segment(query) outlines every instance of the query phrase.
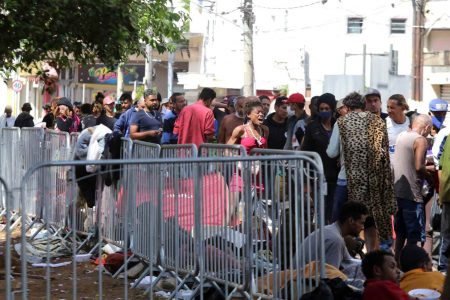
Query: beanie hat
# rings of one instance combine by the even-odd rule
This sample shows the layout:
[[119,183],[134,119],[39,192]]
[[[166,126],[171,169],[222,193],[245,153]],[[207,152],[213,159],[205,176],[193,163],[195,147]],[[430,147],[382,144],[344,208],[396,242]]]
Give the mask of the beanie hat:
[[71,102],[68,98],[64,97],[63,97],[59,99],[57,103],[58,106],[63,105],[67,106],[70,109],[74,108],[73,107],[72,103]]
[[317,101],[317,108],[319,108],[320,104],[324,103],[329,105],[332,111],[334,111],[336,107],[336,99],[334,95],[330,93],[325,93],[321,95]]

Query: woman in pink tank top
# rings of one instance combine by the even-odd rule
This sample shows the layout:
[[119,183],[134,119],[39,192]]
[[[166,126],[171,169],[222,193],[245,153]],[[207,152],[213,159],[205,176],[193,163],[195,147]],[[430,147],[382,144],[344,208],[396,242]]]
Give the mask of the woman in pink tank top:
[[[250,155],[251,150],[255,148],[267,148],[267,139],[269,131],[267,127],[263,124],[264,118],[264,114],[261,102],[257,101],[252,101],[245,104],[246,123],[235,128],[231,136],[227,142],[227,144],[233,145],[239,143],[244,147],[248,155]],[[239,206],[239,202],[243,200],[240,194],[243,190],[244,183],[241,172],[242,163],[237,164],[236,172],[232,176],[229,185],[229,189],[231,193],[228,218],[230,224],[239,224],[242,219],[241,213],[237,213],[243,209],[242,202]],[[252,188],[259,192],[263,191],[264,187],[259,181],[259,166],[258,162],[252,162],[252,177],[251,184]]]
[[255,148],[267,148],[267,140],[269,129],[263,124],[264,118],[264,114],[261,102],[253,101],[246,104],[245,109],[246,114],[247,118],[247,122],[243,125],[238,126],[234,129],[232,134],[227,143],[233,145],[240,140],[240,144],[243,145],[246,150],[247,154],[250,154],[250,151]]
[[[264,117],[263,107],[259,101],[253,101],[246,104],[245,110],[247,118],[247,122],[243,125],[236,127],[233,132],[227,143],[232,145],[239,141],[241,145],[245,148],[248,155],[250,155],[251,150],[255,148],[267,148],[267,139],[269,131],[267,127],[263,125]],[[230,183],[230,191],[234,192],[238,192],[242,191],[243,181],[240,175],[240,172],[236,172],[233,177]],[[254,162],[255,167],[252,167],[252,177],[258,179],[258,174],[259,170],[256,166],[256,162]],[[263,189],[262,185],[257,182],[251,182],[252,186],[258,190],[262,190]]]

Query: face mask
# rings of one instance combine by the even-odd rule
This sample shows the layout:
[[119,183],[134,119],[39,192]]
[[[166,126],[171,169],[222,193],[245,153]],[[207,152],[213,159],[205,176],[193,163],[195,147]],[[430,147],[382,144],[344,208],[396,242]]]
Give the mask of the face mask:
[[432,116],[432,119],[433,125],[439,129],[441,128],[443,121],[444,123],[445,117],[443,116]]
[[331,118],[332,114],[332,112],[330,111],[321,111],[320,113],[319,111],[320,118],[323,119],[327,119]]
[[288,117],[293,116],[295,113],[291,108],[289,105],[287,108]]

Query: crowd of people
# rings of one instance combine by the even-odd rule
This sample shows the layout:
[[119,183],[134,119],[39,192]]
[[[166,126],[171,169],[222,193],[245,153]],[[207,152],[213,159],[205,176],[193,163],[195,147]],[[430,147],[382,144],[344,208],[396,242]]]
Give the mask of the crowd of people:
[[[444,279],[443,273],[447,271],[450,240],[450,144],[446,139],[450,131],[444,124],[448,103],[438,98],[430,102],[428,114],[411,113],[404,95],[394,94],[387,101],[387,113],[382,112],[381,94],[375,89],[368,89],[364,95],[352,92],[338,102],[333,94],[328,93],[310,98],[309,115],[305,109],[306,99],[302,94],[280,95],[272,99],[267,96],[227,96],[218,100],[214,89],[204,88],[195,103],[188,105],[183,93],[175,93],[168,99],[163,101],[160,94],[150,89],[145,91],[142,99],[133,99],[130,93],[123,93],[116,103],[114,98],[99,93],[92,104],[72,102],[66,97],[57,98],[42,108],[47,112],[42,121],[42,127],[68,132],[80,132],[98,125],[104,125],[112,135],[159,144],[194,144],[198,146],[204,143],[241,144],[249,154],[253,148],[279,149],[317,152],[321,156],[326,182],[325,211],[325,235],[326,263],[342,271],[354,262],[354,256],[362,258],[362,272],[367,280],[364,299],[375,299],[375,295],[382,299],[407,299],[407,291],[416,288],[430,288],[442,292]],[[426,246],[431,231],[429,209],[437,198],[442,209],[440,228],[433,228],[441,232],[441,244],[438,267],[439,272],[432,272],[431,248]],[[11,114],[11,107],[6,107],[4,115],[0,117],[0,127],[34,127],[30,103],[24,103],[20,114],[15,119]],[[356,251],[350,246],[358,240],[362,230],[366,252]],[[398,265],[404,274],[399,278]],[[314,239],[316,235],[312,234],[306,239]]]

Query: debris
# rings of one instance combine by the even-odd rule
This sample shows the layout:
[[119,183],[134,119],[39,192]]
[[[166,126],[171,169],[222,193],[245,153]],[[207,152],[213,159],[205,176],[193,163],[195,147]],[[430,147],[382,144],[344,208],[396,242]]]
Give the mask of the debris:
[[69,262],[55,263],[33,263],[32,266],[35,267],[52,267],[50,268],[62,267],[71,264],[71,261],[67,261]]
[[[142,289],[146,289],[150,288],[151,284],[158,278],[154,276],[146,276],[140,281],[136,287],[137,288]],[[130,283],[130,286],[133,286],[136,282],[138,280],[136,280],[132,283]]]

